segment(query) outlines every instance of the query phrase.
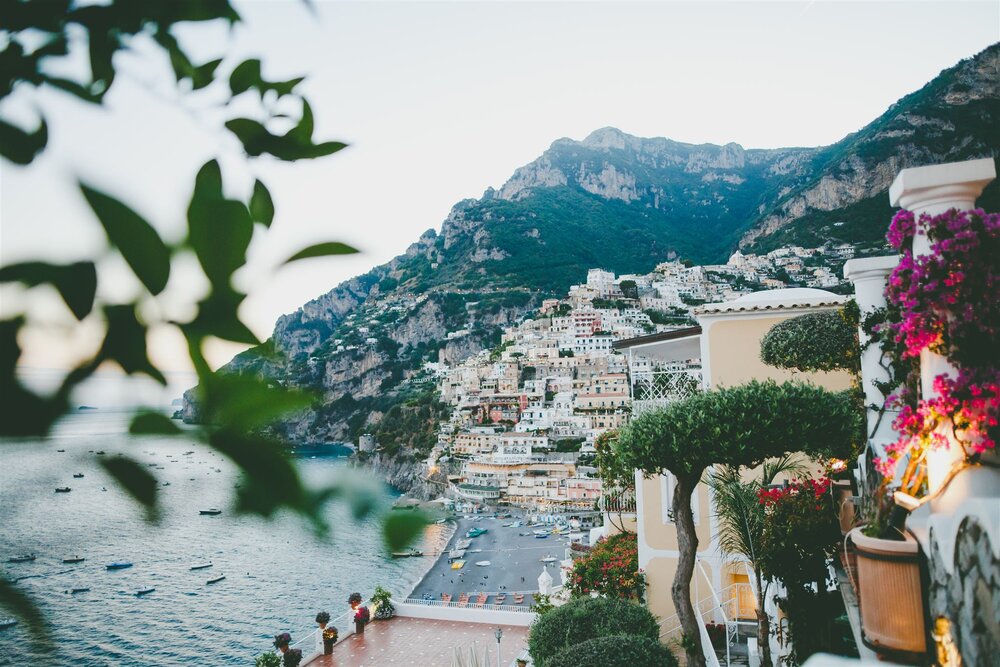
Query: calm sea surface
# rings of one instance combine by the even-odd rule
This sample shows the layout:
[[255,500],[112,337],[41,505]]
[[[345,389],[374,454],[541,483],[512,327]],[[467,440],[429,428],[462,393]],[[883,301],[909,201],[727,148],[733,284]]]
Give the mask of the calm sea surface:
[[[20,625],[0,632],[0,665],[144,666],[149,665],[253,665],[253,656],[268,647],[271,635],[288,630],[295,639],[314,627],[313,616],[322,608],[336,616],[346,610],[347,595],[356,589],[368,597],[377,583],[397,593],[407,593],[430,563],[428,559],[391,559],[386,556],[377,519],[354,522],[344,504],[331,502],[326,511],[334,532],[328,542],[318,538],[296,517],[284,514],[271,521],[236,515],[228,509],[237,475],[226,460],[188,438],[132,438],[126,435],[129,413],[109,400],[96,410],[81,411],[65,419],[48,441],[0,442],[0,571],[32,596],[43,609],[60,652],[55,658],[36,655]],[[98,451],[127,453],[146,465],[159,479],[164,518],[158,526],[147,524],[138,505],[117,488],[97,465]],[[302,451],[295,459],[306,481],[318,485],[340,474],[359,474],[348,467],[344,458],[325,449]],[[445,526],[433,525],[425,537],[425,549],[435,549],[445,538]],[[35,562],[11,565],[6,559],[24,553],[36,553]],[[118,561],[134,562],[131,569],[107,572],[105,564]],[[225,510],[221,516],[199,516],[199,510],[214,507]],[[81,564],[67,566],[60,561],[75,554],[87,559]],[[214,567],[191,572],[191,565],[210,561]],[[205,581],[224,573],[227,579],[210,586]],[[150,586],[156,591],[139,598],[134,593]],[[88,587],[91,591],[70,595],[68,589]],[[71,493],[54,493],[58,486],[71,486]],[[388,490],[383,504],[392,502]]]

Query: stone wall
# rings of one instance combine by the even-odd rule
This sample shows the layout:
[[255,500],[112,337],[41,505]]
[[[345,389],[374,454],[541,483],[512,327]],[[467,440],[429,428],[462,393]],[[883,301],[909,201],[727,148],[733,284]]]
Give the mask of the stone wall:
[[[965,666],[996,664],[1000,656],[1000,561],[995,554],[988,534],[976,517],[967,517],[958,529],[953,554],[941,553],[939,542],[932,537],[932,546],[937,557],[929,560],[929,608],[932,627],[936,618],[943,616],[949,620],[951,638]],[[946,567],[945,558],[953,558],[952,567]]]

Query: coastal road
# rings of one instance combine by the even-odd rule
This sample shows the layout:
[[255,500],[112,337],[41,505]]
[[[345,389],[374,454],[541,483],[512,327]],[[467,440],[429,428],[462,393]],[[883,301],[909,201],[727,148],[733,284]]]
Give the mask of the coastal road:
[[[508,594],[505,604],[513,604],[513,592],[525,592],[524,605],[529,607],[533,600],[530,593],[538,590],[537,579],[545,567],[557,586],[561,581],[558,561],[546,564],[540,561],[549,555],[562,561],[569,543],[568,536],[552,535],[538,540],[531,532],[536,529],[527,527],[522,516],[516,514],[510,519],[496,519],[483,516],[480,520],[457,517],[457,530],[450,540],[446,551],[439,556],[433,566],[416,587],[410,597],[420,599],[427,593],[435,600],[441,600],[441,593],[450,593],[456,602],[463,592],[473,595],[483,591],[491,594],[486,603],[495,603],[495,595],[499,592]],[[486,534],[471,539],[472,544],[466,552],[464,568],[454,571],[448,561],[447,550],[455,549],[458,542],[465,539],[469,529],[475,527],[489,530]],[[504,528],[502,524],[522,521],[522,526],[515,528]],[[491,565],[483,567],[474,565],[478,561],[490,561]],[[530,533],[523,536],[518,533]]]

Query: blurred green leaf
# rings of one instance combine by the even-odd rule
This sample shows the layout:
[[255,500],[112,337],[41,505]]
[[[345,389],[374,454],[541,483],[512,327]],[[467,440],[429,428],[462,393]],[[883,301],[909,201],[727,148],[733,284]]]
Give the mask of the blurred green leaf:
[[269,192],[263,183],[258,178],[255,182],[252,196],[249,205],[249,209],[253,220],[262,224],[266,227],[270,227],[274,216],[274,207],[272,199]]
[[30,164],[38,153],[44,149],[48,141],[47,125],[43,117],[40,122],[38,129],[33,132],[26,132],[15,126],[0,119],[0,155],[16,164],[23,165]]
[[340,242],[326,242],[313,245],[303,249],[291,256],[284,262],[285,264],[303,259],[337,255],[354,254],[360,251],[350,246]]
[[35,641],[39,643],[39,647],[47,652],[52,649],[52,645],[44,618],[41,611],[30,597],[4,578],[0,576],[0,606],[8,611],[26,623]]
[[383,535],[387,549],[391,552],[402,550],[414,541],[422,532],[424,528],[429,522],[426,516],[421,513],[413,511],[401,512],[397,511],[389,514],[383,521]]
[[198,337],[214,336],[230,341],[257,346],[260,342],[256,336],[239,318],[238,309],[246,296],[225,285],[212,290],[206,299],[200,302],[197,316],[187,327],[190,332]]
[[313,396],[301,391],[266,384],[260,379],[244,376],[216,373],[199,385],[199,391],[204,410],[205,422],[240,431],[248,432],[268,424],[280,417],[308,408],[313,402]]
[[68,407],[64,397],[59,394],[51,398],[45,398],[37,395],[25,388],[20,382],[17,375],[17,363],[21,351],[17,339],[18,334],[25,321],[20,318],[0,321],[0,403],[0,435],[13,437],[45,435],[57,418],[63,414]]
[[82,320],[91,312],[96,292],[97,280],[96,269],[93,262],[85,261],[66,265],[56,265],[43,262],[27,262],[0,268],[0,282],[19,282],[32,287],[45,283],[52,284],[60,293],[64,301],[78,320]]
[[228,287],[232,273],[246,263],[246,253],[253,234],[253,223],[246,205],[236,200],[226,200],[223,195],[221,171],[217,162],[213,160],[203,166],[196,177],[195,188],[188,209],[188,242],[194,250],[205,273],[215,288]]
[[135,274],[152,294],[159,294],[165,287],[169,278],[170,268],[170,251],[153,227],[140,216],[118,200],[80,183],[80,187],[86,199],[102,224],[110,241],[120,252]]
[[150,361],[147,354],[146,335],[146,327],[137,318],[134,305],[108,305],[104,310],[107,321],[107,331],[98,358],[102,360],[111,360],[117,362],[127,374],[144,373],[164,385],[168,384],[162,374]]
[[234,69],[230,76],[230,89],[233,95],[238,95],[254,87],[261,79],[261,63],[259,59],[250,59],[243,62]]
[[334,497],[345,499],[349,504],[353,517],[357,520],[363,519],[376,508],[380,500],[384,495],[384,485],[369,474],[359,474],[359,470],[354,469],[338,474],[329,490]]
[[311,139],[302,139],[303,130],[299,124],[284,135],[273,135],[259,121],[243,118],[227,121],[226,126],[242,143],[247,154],[254,157],[268,153],[281,160],[292,161],[322,157],[346,148],[346,144],[339,142],[325,142],[321,144],[313,144]]
[[146,510],[148,520],[156,521],[159,517],[157,480],[147,469],[132,459],[124,456],[100,457],[99,462],[106,472],[112,477],[136,500],[143,505]]
[[161,413],[153,412],[142,412],[134,416],[130,425],[129,432],[133,435],[173,435],[180,434],[182,431],[172,419]]
[[251,89],[257,89],[261,95],[269,91],[274,91],[279,97],[292,93],[295,87],[305,79],[301,77],[295,78],[282,82],[270,82],[263,79],[261,69],[261,61],[257,59],[249,59],[237,66],[230,75],[230,89],[233,95],[238,95]]

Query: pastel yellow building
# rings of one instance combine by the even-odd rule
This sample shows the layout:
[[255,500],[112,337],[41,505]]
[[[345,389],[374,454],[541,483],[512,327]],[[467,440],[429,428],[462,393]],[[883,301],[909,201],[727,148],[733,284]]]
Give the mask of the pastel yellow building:
[[[761,339],[776,323],[801,315],[840,308],[847,298],[817,289],[792,288],[754,293],[726,303],[707,304],[695,311],[699,326],[617,342],[615,347],[629,357],[631,393],[634,414],[681,399],[696,390],[735,386],[754,380],[803,380],[831,390],[849,389],[852,379],[846,371],[810,373],[795,372],[764,365],[759,354]],[[635,528],[638,535],[639,567],[647,573],[647,605],[660,620],[664,639],[680,629],[670,591],[679,558],[677,536],[671,509],[673,477],[668,474],[645,478],[637,471],[634,512]],[[693,604],[702,610],[717,604],[722,597],[731,618],[753,618],[755,604],[745,565],[725,557],[718,548],[711,492],[705,484],[699,485],[692,500],[698,540],[698,561],[692,585]],[[605,512],[607,530],[613,532],[631,527],[629,512]]]

